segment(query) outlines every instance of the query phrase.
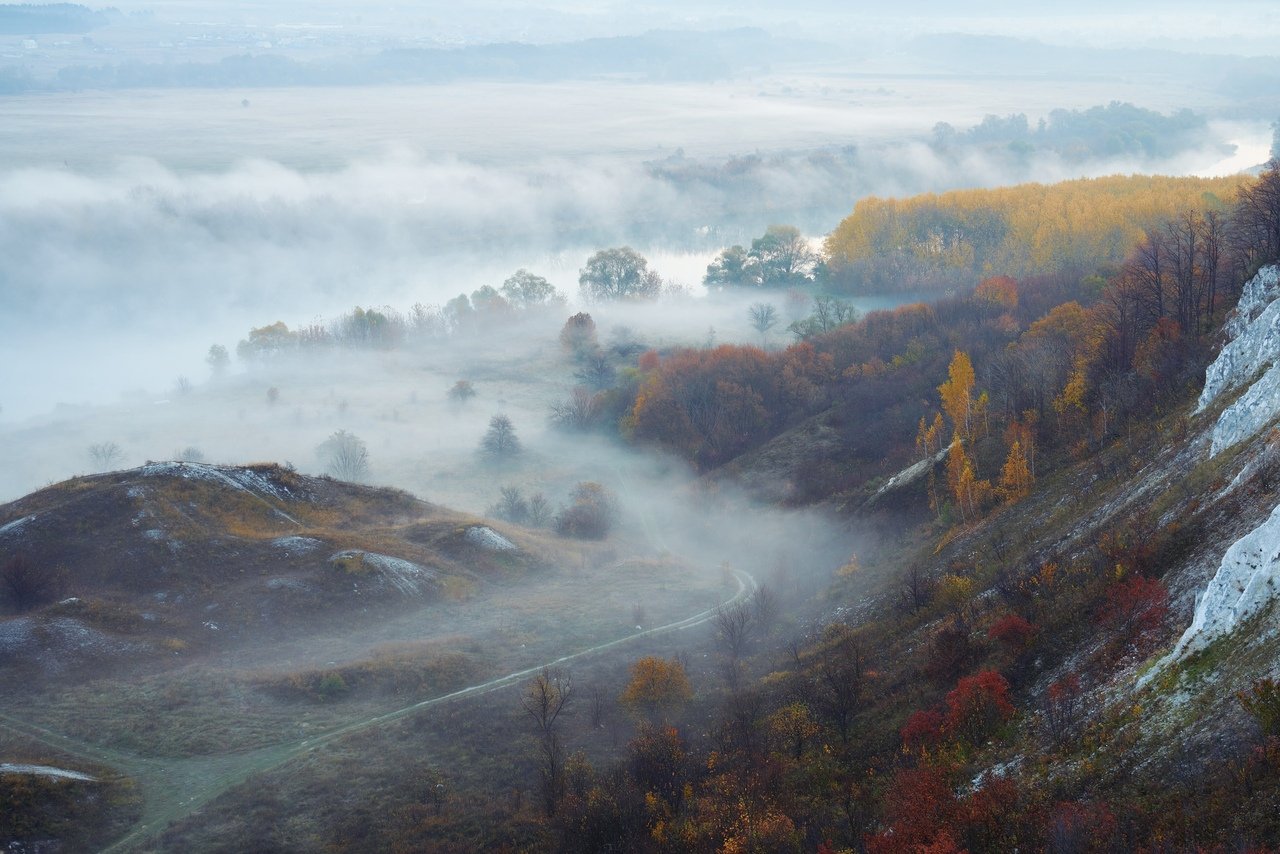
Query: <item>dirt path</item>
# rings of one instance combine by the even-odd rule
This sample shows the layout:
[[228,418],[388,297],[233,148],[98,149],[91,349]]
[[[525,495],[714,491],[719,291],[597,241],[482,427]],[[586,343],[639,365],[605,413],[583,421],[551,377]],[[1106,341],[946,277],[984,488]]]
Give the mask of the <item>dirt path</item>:
[[133,850],[152,837],[245,780],[351,734],[404,718],[431,707],[505,688],[530,677],[545,667],[562,665],[645,638],[700,626],[712,620],[719,608],[746,600],[756,589],[755,579],[745,571],[733,570],[738,586],[735,594],[716,606],[681,620],[637,632],[453,692],[351,722],[318,735],[249,752],[217,757],[182,759],[151,759],[79,741],[0,712],[0,726],[75,756],[110,767],[137,781],[143,794],[144,813],[130,832],[105,848],[103,852],[124,852]]

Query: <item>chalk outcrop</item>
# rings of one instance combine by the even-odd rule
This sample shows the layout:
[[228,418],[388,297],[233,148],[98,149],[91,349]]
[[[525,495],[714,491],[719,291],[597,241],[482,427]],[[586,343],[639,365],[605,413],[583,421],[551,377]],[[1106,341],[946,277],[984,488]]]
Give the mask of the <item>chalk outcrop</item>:
[[1224,410],[1213,430],[1210,454],[1215,455],[1224,449],[1255,434],[1280,413],[1280,267],[1274,265],[1262,269],[1245,287],[1236,311],[1226,328],[1231,339],[1207,370],[1205,384],[1196,411],[1203,411],[1226,392],[1249,383],[1250,387],[1240,398]]
[[467,529],[465,536],[468,542],[486,550],[500,552],[518,550],[516,545],[492,529],[486,526],[474,526]]
[[1265,609],[1280,591],[1280,506],[1277,506],[1266,521],[1231,546],[1223,557],[1220,567],[1197,603],[1192,623],[1180,639],[1169,657],[1173,659],[1205,647],[1212,641],[1233,631],[1242,623]]

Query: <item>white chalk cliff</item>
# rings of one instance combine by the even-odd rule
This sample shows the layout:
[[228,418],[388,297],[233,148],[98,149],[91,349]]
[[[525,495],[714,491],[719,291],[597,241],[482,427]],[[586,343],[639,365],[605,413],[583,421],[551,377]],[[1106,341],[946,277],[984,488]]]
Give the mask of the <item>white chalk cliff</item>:
[[1276,507],[1266,521],[1231,546],[1223,557],[1220,567],[1199,600],[1191,625],[1181,637],[1170,656],[1174,658],[1201,649],[1214,639],[1228,634],[1249,618],[1265,609],[1280,590],[1280,507]]
[[[1231,340],[1206,372],[1206,382],[1196,411],[1202,411],[1225,392],[1251,382],[1245,393],[1222,413],[1213,430],[1211,456],[1255,434],[1280,413],[1280,266],[1265,267],[1245,286],[1237,311],[1225,327]],[[1266,609],[1280,591],[1280,505],[1262,524],[1230,546],[1212,580],[1199,598],[1191,624],[1171,652],[1152,673],[1160,671],[1161,666],[1232,632],[1244,621]]]
[[1236,312],[1226,327],[1231,340],[1207,369],[1205,385],[1196,410],[1201,412],[1225,392],[1252,382],[1247,391],[1221,414],[1212,434],[1211,456],[1255,434],[1280,413],[1280,276],[1280,266],[1264,267],[1245,287]]

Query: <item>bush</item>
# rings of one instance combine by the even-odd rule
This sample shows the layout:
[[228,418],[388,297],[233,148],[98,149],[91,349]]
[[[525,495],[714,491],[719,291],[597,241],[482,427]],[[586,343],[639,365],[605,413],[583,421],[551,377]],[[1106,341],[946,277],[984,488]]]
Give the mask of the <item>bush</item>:
[[317,454],[324,463],[329,474],[339,479],[354,482],[361,482],[367,479],[369,472],[369,459],[365,443],[355,435],[343,430],[338,430],[317,447]]
[[617,517],[616,503],[611,493],[603,486],[594,482],[582,482],[575,487],[570,504],[562,509],[555,519],[555,529],[560,535],[586,539],[602,539],[607,536]]
[[15,555],[7,560],[0,568],[0,601],[15,612],[22,613],[53,600],[58,594],[61,587],[61,574],[38,567],[22,555]]
[[1238,692],[1237,697],[1245,710],[1258,724],[1264,737],[1280,736],[1280,682],[1269,678],[1263,678],[1253,682],[1249,691]]
[[464,404],[478,394],[469,380],[461,379],[456,381],[447,393],[448,399],[453,403],[459,405]]
[[1008,614],[992,625],[988,632],[988,638],[1004,645],[1013,651],[1022,651],[1028,648],[1034,636],[1035,628],[1027,620],[1016,614]]

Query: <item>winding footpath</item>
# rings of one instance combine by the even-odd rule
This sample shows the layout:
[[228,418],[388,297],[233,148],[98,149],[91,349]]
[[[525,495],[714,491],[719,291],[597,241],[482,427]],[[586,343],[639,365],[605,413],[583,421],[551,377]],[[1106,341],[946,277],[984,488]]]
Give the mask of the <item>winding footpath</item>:
[[143,796],[143,815],[128,833],[101,850],[105,852],[124,852],[135,849],[150,838],[204,806],[229,789],[253,777],[349,735],[413,715],[431,707],[499,690],[535,675],[544,668],[562,665],[645,638],[700,626],[711,621],[720,609],[745,601],[757,589],[755,578],[742,570],[733,570],[738,587],[733,595],[716,606],[679,621],[643,630],[471,686],[349,723],[315,736],[234,755],[185,759],[152,759],[74,740],[40,726],[0,713],[0,727],[95,763],[107,765],[138,782]]

